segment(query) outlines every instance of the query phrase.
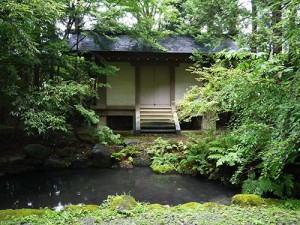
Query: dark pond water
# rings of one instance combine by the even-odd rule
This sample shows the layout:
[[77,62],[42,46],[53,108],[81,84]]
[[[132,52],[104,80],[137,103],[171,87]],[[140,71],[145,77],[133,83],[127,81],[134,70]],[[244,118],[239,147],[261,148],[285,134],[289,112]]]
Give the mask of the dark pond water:
[[175,205],[192,201],[201,202],[213,201],[228,205],[235,192],[217,183],[194,177],[175,174],[171,175],[163,175],[153,174],[150,168],[136,168],[132,170],[89,169],[71,170],[43,173],[41,172],[0,178],[0,209],[13,208],[38,208],[42,207],[57,208],[70,204],[100,204],[110,195],[129,193],[137,200],[145,202]]

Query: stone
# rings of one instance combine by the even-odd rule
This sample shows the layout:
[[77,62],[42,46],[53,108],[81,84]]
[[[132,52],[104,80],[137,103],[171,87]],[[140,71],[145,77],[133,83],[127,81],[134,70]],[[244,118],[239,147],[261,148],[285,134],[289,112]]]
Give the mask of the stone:
[[93,148],[91,153],[90,153],[92,165],[93,167],[102,168],[110,168],[112,164],[112,161],[111,156],[113,152],[112,151],[110,148],[102,144],[98,143]]
[[11,165],[17,165],[24,164],[25,162],[25,161],[24,157],[20,156],[14,156],[16,157],[12,157],[8,158],[8,163]]
[[130,138],[124,140],[124,142],[125,146],[130,145],[136,145],[140,143],[140,140],[138,139],[128,139]]
[[116,163],[112,165],[112,169],[133,169],[133,164],[132,166],[131,162],[124,160],[125,161],[121,161]]
[[88,168],[91,164],[90,160],[84,156],[80,155],[74,158],[69,159],[70,161],[70,168]]
[[265,204],[265,203],[264,199],[257,195],[253,194],[237,194],[232,197],[232,204],[244,206],[255,206]]
[[8,160],[5,158],[1,158],[0,161],[0,169],[5,168],[8,164]]
[[22,164],[18,165],[13,165],[8,167],[5,172],[7,173],[5,174],[11,174],[15,175],[20,174],[24,174],[35,170],[35,168],[33,166]]
[[24,147],[24,152],[27,157],[39,160],[45,161],[50,155],[50,150],[44,146],[40,144],[29,144]]
[[131,196],[127,195],[123,195],[119,196],[116,196],[116,197],[112,199],[112,201],[110,205],[110,208],[117,210],[118,213],[127,213],[132,210],[134,209],[137,204],[136,200]]
[[138,157],[133,157],[133,165],[135,166],[139,166],[144,167],[142,166],[147,166],[147,167],[151,165],[151,160],[150,156],[145,152],[147,151],[143,151]]
[[48,159],[47,159],[44,165],[44,167],[49,169],[62,168],[66,168],[68,167],[70,163],[69,164],[66,160],[54,159],[50,159],[52,158]]
[[66,148],[58,149],[56,151],[59,157],[65,158],[70,157],[76,154],[77,153],[77,149],[72,147],[64,147]]

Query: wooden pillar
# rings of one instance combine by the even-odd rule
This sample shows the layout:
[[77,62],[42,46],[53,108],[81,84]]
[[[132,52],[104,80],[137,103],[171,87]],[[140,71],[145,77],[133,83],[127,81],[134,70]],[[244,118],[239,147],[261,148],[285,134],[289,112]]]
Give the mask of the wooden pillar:
[[175,105],[175,102],[174,104],[175,100],[175,66],[173,65],[171,66],[170,67],[170,105]]
[[107,104],[107,88],[103,86],[101,86],[102,83],[102,85],[107,83],[107,77],[105,76],[100,76],[98,79],[97,91],[99,98],[96,105],[99,107],[104,108],[106,108]]
[[139,135],[141,134],[140,119],[140,91],[141,93],[140,87],[141,89],[140,80],[140,67],[139,65],[135,65],[135,108],[134,125],[133,123],[134,131],[135,135]]
[[210,111],[212,112],[207,112],[203,114],[202,120],[201,129],[205,131],[210,130],[216,130],[216,123],[217,117],[216,112],[214,112]]

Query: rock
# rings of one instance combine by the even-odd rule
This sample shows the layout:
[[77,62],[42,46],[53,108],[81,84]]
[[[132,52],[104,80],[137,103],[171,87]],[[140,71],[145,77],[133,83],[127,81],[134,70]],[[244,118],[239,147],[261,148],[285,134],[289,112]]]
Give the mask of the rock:
[[90,160],[84,156],[82,155],[78,155],[74,158],[69,159],[70,161],[70,168],[86,168],[90,166],[91,164]]
[[62,168],[67,168],[70,164],[69,162],[65,160],[53,159],[49,159],[45,162],[44,167],[49,169]]
[[5,170],[6,174],[12,174],[14,175],[27,173],[35,170],[35,168],[34,167],[29,165],[22,164],[20,165],[16,165],[10,166]]
[[253,194],[237,194],[232,197],[232,204],[240,205],[245,206],[250,206],[248,205],[255,206],[265,204],[265,203],[264,199],[257,195]]
[[3,162],[3,165],[1,167],[1,172],[0,172],[2,175],[9,174],[21,174],[29,172],[34,170],[35,168],[22,156],[14,156],[6,159],[1,159],[1,165]]
[[8,160],[5,158],[1,158],[0,161],[0,169],[1,169],[5,168],[8,164]]
[[112,166],[113,169],[131,169],[133,168],[133,164],[132,166],[131,162],[124,160],[126,161],[121,161],[114,164]]
[[130,145],[136,145],[140,143],[140,140],[138,139],[128,139],[130,138],[124,140],[124,142],[125,146]]
[[102,144],[99,143],[94,146],[90,155],[91,155],[91,158],[92,166],[100,168],[110,168],[112,164],[112,161],[111,156],[113,152],[112,151],[110,148]]
[[117,210],[118,213],[127,213],[132,210],[134,209],[137,204],[136,200],[131,196],[127,195],[120,195],[122,196],[117,196],[114,198],[113,199],[110,205],[110,208]]
[[8,158],[8,163],[11,165],[17,165],[24,164],[25,162],[25,161],[24,157],[18,156],[14,157]]
[[72,147],[66,147],[61,149],[57,149],[57,151],[56,151],[59,157],[65,158],[70,157],[76,154],[77,153],[77,149]]
[[36,167],[42,167],[44,165],[45,161],[46,160],[38,159],[30,158],[28,159],[27,159],[26,163],[30,165],[32,165]]
[[151,164],[151,159],[149,155],[144,151],[137,157],[134,157],[133,160],[133,165],[136,166],[150,166]]
[[50,152],[49,149],[44,146],[40,144],[30,144],[24,147],[24,153],[25,153],[27,157],[35,159],[44,161],[50,156]]

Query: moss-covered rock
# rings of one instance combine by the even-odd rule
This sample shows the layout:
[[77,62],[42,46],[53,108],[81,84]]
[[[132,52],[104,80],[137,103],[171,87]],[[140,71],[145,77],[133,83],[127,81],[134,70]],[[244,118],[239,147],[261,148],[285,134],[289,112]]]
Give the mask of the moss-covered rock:
[[197,202],[190,202],[180,205],[181,207],[185,208],[194,209],[200,206],[201,206],[201,204]]
[[216,208],[220,208],[224,206],[216,202],[204,202],[202,206],[206,209]]
[[24,152],[27,157],[37,160],[39,160],[43,161],[47,159],[50,155],[50,150],[44,146],[40,144],[29,144],[24,147]]
[[161,165],[151,165],[152,171],[155,173],[163,174],[170,173],[175,173],[176,171],[173,165],[169,164],[165,164]]
[[166,208],[160,204],[150,204],[146,206],[147,210],[163,210],[161,209]]
[[98,210],[99,210],[99,206],[97,205],[70,205],[65,207],[61,210],[64,211],[88,211],[92,212]]
[[253,194],[236,194],[238,195],[234,195],[232,199],[232,204],[240,205],[243,206],[243,205],[248,206],[255,206],[265,204],[265,203],[264,199],[257,195]]
[[57,151],[56,151],[58,155],[59,156],[63,158],[71,157],[72,156],[76,154],[77,153],[77,149],[73,147],[66,147],[61,149],[57,149]]
[[104,145],[99,143],[93,147],[92,152],[90,153],[92,164],[93,167],[102,168],[110,168],[112,165],[112,161],[111,156],[113,152],[111,151],[113,150]]
[[110,204],[110,208],[114,210],[117,210],[118,213],[127,213],[132,210],[134,209],[137,204],[136,200],[131,196],[127,195],[120,195],[122,196],[117,196],[113,198]]
[[52,212],[50,209],[14,209],[16,210],[11,209],[7,209],[5,210],[0,210],[0,221],[2,220],[6,220],[13,217],[23,217],[33,215],[41,215],[41,216],[47,212],[45,211]]
[[66,160],[56,159],[51,159],[51,158],[47,160],[46,161],[44,165],[45,168],[50,169],[55,169],[68,168],[70,164],[70,162]]

